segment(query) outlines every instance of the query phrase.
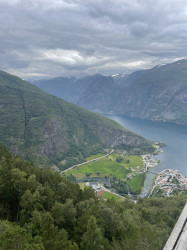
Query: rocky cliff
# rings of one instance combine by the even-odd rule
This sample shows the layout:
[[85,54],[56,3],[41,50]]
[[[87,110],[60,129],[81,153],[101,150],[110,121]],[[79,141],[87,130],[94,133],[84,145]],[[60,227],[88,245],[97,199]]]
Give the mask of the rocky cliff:
[[151,69],[145,70],[137,71],[129,75],[118,74],[108,77],[100,75],[96,75],[84,77],[78,79],[72,78],[59,78],[48,80],[40,81],[36,83],[41,88],[59,97],[78,104],[90,110],[100,113],[114,112],[115,113],[121,114],[165,122],[169,122],[187,125],[187,60],[181,60],[170,64],[159,65]]
[[141,71],[138,77],[131,82],[130,86],[127,87],[121,95],[118,102],[115,106],[114,111],[120,114],[125,114],[131,116],[166,122],[169,122],[187,125],[187,60],[181,60],[174,63],[169,64],[165,65],[160,65],[153,68],[149,70]]

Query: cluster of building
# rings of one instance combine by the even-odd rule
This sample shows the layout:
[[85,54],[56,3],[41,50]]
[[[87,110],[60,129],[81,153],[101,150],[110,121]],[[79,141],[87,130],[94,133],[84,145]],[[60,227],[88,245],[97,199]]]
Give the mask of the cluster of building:
[[158,163],[159,162],[155,159],[153,154],[144,154],[146,155],[142,155],[143,163],[143,167],[139,166],[132,168],[131,169],[132,172],[126,175],[128,176],[125,176],[129,179],[132,179],[135,175],[147,172],[149,168],[151,168],[155,167]]
[[155,188],[162,190],[164,195],[167,196],[173,195],[172,194],[175,189],[182,190],[187,190],[187,180],[178,170],[166,169],[159,173],[155,181],[155,184],[153,188],[151,194]]
[[155,167],[158,163],[159,162],[155,159],[153,154],[144,154],[146,155],[142,155],[143,162],[144,168],[145,166],[145,171],[149,170],[147,169],[149,168],[151,168]]
[[99,183],[97,182],[86,182],[86,186],[90,186],[94,191],[98,191],[101,190],[101,187]]

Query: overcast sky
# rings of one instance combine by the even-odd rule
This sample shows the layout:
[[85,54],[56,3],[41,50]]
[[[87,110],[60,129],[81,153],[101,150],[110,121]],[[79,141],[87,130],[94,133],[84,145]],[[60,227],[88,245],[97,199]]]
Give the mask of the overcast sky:
[[78,76],[97,73],[108,75],[121,72],[133,71],[137,69],[149,68],[156,65],[173,61],[182,58],[187,57],[187,0],[181,0],[81,0],[0,0],[0,69],[19,76],[23,78],[29,78],[63,76]]

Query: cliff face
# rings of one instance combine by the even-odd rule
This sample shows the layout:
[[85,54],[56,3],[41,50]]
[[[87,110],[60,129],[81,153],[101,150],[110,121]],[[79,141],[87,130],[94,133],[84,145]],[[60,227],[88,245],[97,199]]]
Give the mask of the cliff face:
[[[68,78],[69,77],[61,77],[47,80],[33,81],[35,85],[49,93],[68,101],[75,103],[92,111],[98,112],[99,113],[108,112],[113,106],[117,101],[117,97],[120,91],[122,83],[120,81],[121,78],[108,77],[98,74],[89,76],[82,77],[77,79],[72,77]],[[122,78],[125,79],[125,77]]]
[[142,71],[141,75],[131,83],[131,84],[122,94],[115,108],[115,112],[128,115],[152,120],[156,120],[166,122],[170,122],[182,124],[187,124],[187,60],[183,60],[174,63],[155,67],[150,70]]
[[107,148],[112,148],[121,145],[125,148],[139,148],[140,151],[146,151],[153,150],[151,145],[145,139],[126,130],[117,123],[111,120],[67,102],[46,93],[33,85],[13,76],[1,71],[0,74],[0,117],[1,121],[0,128],[0,141],[8,147],[14,154],[18,154],[26,159],[34,161],[37,165],[44,164],[48,166],[55,164],[63,168],[83,160],[89,155],[100,152]]
[[117,100],[116,98],[118,94],[119,90],[116,86],[116,85],[112,77],[108,77],[104,76],[98,74],[90,77],[91,81],[90,81],[89,85],[79,97],[76,102],[77,104],[86,108],[93,111],[103,113],[103,112],[107,112],[111,109],[113,105]]
[[174,63],[164,65],[160,65],[148,70],[137,71],[129,75],[118,75],[110,77],[99,75],[89,76],[78,79],[72,78],[71,81],[68,77],[67,80],[58,78],[58,85],[57,80],[53,79],[46,81],[42,81],[36,84],[50,93],[54,94],[58,92],[56,95],[59,97],[80,105],[92,111],[103,113],[111,112],[153,120],[183,124],[187,125],[187,60],[181,60]]

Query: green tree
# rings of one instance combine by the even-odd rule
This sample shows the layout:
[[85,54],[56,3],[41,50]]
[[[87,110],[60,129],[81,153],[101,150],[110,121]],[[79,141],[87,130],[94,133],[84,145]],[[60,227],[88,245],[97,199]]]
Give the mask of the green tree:
[[43,198],[38,190],[37,190],[32,194],[30,190],[27,190],[24,194],[21,199],[21,203],[20,204],[22,209],[20,215],[21,213],[21,220],[22,224],[27,223],[31,217],[32,214],[34,210],[41,211],[45,210],[44,209],[42,204]]
[[44,204],[44,208],[48,211],[50,210],[54,203],[55,199],[55,194],[53,190],[51,189],[49,184],[47,183],[44,189],[43,194],[45,198]]
[[54,226],[54,222],[52,217],[49,213],[45,213],[42,220],[41,230],[42,234],[42,241],[44,245],[45,249],[54,250],[68,249],[69,243],[71,242],[68,242],[68,235],[66,231],[62,229],[63,230],[58,230],[57,227]]
[[34,242],[30,234],[24,229],[18,226],[11,223],[5,221],[1,221],[0,224],[0,249],[5,250],[42,250],[44,249],[42,243],[38,243]]
[[26,172],[19,170],[21,169],[13,168],[11,171],[11,178],[10,182],[12,187],[12,193],[13,197],[12,204],[12,214],[13,216],[15,221],[19,221],[18,220],[20,209],[20,205],[21,197],[23,194],[26,188]]
[[[54,209],[60,213],[60,220],[62,223],[63,228],[67,230],[68,232],[72,231],[76,221],[76,210],[73,204],[73,200],[71,199],[67,199],[66,203],[65,203],[61,206],[58,204],[57,204],[52,208]],[[55,221],[59,220],[58,219],[55,215]],[[54,214],[54,210],[53,211],[53,216]]]
[[63,215],[64,213],[64,211],[63,204],[59,203],[60,202],[55,202],[55,204],[53,206],[51,210],[51,214],[54,220],[55,225],[59,227],[60,228],[62,228],[64,224],[64,220],[65,220]]
[[86,233],[83,235],[81,245],[81,249],[84,250],[103,250],[104,248],[104,239],[100,229],[97,225],[96,220],[94,216],[91,216],[89,220],[88,219],[87,229]]
[[122,223],[118,214],[113,212],[112,209],[108,208],[104,208],[102,211],[102,215],[104,222],[105,236],[109,239],[111,240],[113,237],[118,238],[120,237],[120,233],[122,230]]

